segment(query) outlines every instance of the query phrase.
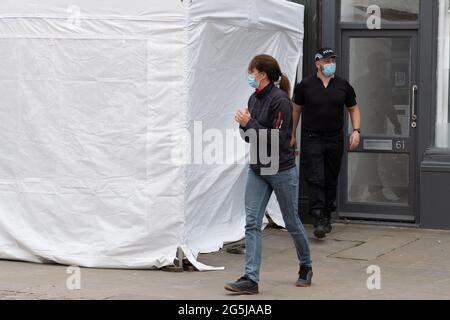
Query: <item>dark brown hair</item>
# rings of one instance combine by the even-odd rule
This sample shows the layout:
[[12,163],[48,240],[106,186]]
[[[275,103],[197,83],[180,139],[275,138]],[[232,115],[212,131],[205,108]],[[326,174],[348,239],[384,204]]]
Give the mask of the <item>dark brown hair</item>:
[[261,72],[265,72],[268,77],[270,82],[275,83],[280,81],[280,89],[284,90],[290,96],[291,85],[289,80],[287,76],[282,73],[279,63],[276,59],[269,55],[259,55],[254,57],[250,63],[248,69],[250,73],[255,69]]

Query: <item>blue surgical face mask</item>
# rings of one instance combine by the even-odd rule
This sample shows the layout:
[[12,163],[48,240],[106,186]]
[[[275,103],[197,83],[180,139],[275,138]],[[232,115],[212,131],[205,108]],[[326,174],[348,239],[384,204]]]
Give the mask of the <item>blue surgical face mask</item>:
[[330,77],[334,75],[336,72],[336,65],[335,63],[331,63],[329,64],[325,64],[323,67],[323,73],[326,77]]
[[252,87],[256,89],[259,88],[260,84],[260,82],[256,80],[256,76],[249,74],[247,80],[248,80],[248,84]]

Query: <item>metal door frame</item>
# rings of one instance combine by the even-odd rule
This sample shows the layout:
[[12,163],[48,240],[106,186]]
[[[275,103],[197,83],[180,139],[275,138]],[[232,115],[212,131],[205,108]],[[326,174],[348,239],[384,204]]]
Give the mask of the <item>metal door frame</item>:
[[[418,112],[419,120],[417,130],[417,155],[416,162],[421,173],[431,167],[439,171],[442,166],[443,159],[450,159],[445,150],[439,150],[435,148],[436,98],[437,43],[438,27],[437,21],[439,9],[438,0],[420,0],[419,21],[410,23],[394,23],[382,24],[382,30],[414,30],[418,32],[419,39],[419,75],[418,79],[419,85],[418,104],[420,108]],[[341,39],[341,33],[346,30],[367,30],[367,26],[361,23],[346,23],[340,22],[340,0],[320,0],[321,14],[321,47],[333,47],[340,55]],[[429,202],[430,197],[428,193],[420,192],[422,186],[418,185],[415,196],[417,207],[416,224],[413,226],[421,226],[423,217],[431,214],[424,207],[424,197]],[[342,68],[338,59],[338,73]],[[421,180],[416,180],[416,184],[420,184]]]

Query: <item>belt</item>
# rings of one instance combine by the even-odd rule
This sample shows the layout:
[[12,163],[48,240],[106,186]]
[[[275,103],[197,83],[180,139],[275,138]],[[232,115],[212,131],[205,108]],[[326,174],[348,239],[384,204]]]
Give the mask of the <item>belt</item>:
[[336,130],[332,131],[316,131],[305,129],[303,129],[302,132],[304,134],[310,134],[319,136],[324,137],[332,137],[344,135],[344,133],[343,129]]

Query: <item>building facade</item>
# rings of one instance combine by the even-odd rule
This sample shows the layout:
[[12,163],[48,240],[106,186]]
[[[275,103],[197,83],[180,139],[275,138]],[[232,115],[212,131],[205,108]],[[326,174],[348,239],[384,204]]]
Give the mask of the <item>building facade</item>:
[[[340,182],[337,219],[348,221],[407,225],[435,229],[450,229],[450,107],[449,98],[450,78],[449,74],[450,58],[450,0],[295,0],[306,6],[305,27],[305,42],[303,76],[314,72],[313,54],[318,47],[334,47],[338,55],[338,73],[348,79],[355,88],[362,111],[362,141],[359,149],[345,154]],[[307,205],[306,186],[302,182],[301,203],[302,216],[306,220]],[[347,122],[346,130],[351,131]]]

